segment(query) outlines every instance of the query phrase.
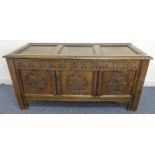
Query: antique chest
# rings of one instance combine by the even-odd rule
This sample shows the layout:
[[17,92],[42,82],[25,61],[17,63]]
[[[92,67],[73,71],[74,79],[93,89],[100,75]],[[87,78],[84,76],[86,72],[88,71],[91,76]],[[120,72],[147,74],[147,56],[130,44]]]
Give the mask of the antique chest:
[[30,100],[57,101],[106,101],[120,103],[127,106],[128,110],[132,111],[136,110],[139,102],[144,82],[149,63],[151,57],[140,50],[130,43],[98,43],[94,44],[76,43],[69,44],[69,43],[56,44],[52,43],[30,43],[8,55],[4,56],[6,58],[13,83],[14,88],[19,106],[22,109],[28,109]]

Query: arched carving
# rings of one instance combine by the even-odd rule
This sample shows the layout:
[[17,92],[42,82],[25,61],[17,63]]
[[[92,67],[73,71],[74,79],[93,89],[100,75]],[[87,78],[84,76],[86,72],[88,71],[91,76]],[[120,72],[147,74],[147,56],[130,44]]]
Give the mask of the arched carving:
[[108,90],[113,91],[123,91],[127,89],[128,85],[128,79],[127,75],[126,75],[122,72],[113,72],[111,76],[111,78],[108,83],[107,86]]
[[47,85],[48,83],[45,76],[36,71],[32,71],[31,73],[27,75],[26,80],[27,78],[26,82],[27,80],[27,85],[29,85],[29,87],[33,90],[37,91],[42,90],[47,88]]
[[71,90],[72,92],[76,92],[77,93],[81,91],[86,89],[88,83],[86,77],[84,75],[77,71],[78,72],[72,72],[72,73],[68,75],[67,79],[66,84],[67,89]]

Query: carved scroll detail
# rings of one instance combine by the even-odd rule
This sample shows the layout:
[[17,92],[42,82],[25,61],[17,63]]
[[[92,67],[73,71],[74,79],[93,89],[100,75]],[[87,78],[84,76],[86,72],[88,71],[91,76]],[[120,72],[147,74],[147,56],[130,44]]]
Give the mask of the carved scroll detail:
[[35,91],[39,91],[47,88],[47,85],[48,83],[45,77],[40,74],[36,71],[32,71],[31,73],[27,75],[26,80],[27,85],[33,90]]
[[124,74],[122,73],[124,72],[114,72],[113,71],[112,76],[110,80],[107,85],[108,90],[113,91],[125,91],[127,89],[128,85],[128,77]]
[[87,82],[86,77],[85,77],[79,72],[71,72],[73,73],[69,74],[67,79],[66,84],[67,89],[71,90],[72,92],[76,92],[77,93],[81,91],[81,90],[85,90],[87,86]]
[[94,71],[101,70],[99,71],[114,70],[137,70],[139,65],[139,61],[134,60],[130,61],[126,61],[110,60],[44,60],[22,59],[18,59],[20,60],[16,60],[15,63],[16,67],[20,69],[36,69],[49,70],[53,69],[60,70],[75,70]]

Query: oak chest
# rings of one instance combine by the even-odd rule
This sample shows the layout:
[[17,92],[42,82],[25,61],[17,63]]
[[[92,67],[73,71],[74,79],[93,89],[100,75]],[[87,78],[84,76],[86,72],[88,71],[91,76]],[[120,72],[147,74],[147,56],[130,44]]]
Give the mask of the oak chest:
[[8,65],[13,83],[14,88],[20,109],[27,109],[29,105],[29,101],[33,100],[66,101],[106,101],[121,103],[126,105],[130,111],[136,111],[140,98],[147,70],[151,57],[140,50],[133,45],[128,43],[83,44],[67,44],[37,43],[30,43],[23,47],[8,55],[4,56],[7,60]]

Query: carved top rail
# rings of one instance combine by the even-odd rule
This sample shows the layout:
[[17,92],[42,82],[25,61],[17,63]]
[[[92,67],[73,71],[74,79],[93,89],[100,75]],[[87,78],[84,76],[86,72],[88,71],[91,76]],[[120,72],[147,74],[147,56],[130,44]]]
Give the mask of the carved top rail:
[[47,60],[29,59],[16,59],[15,62],[16,67],[19,69],[34,69],[51,70],[87,70],[91,71],[104,70],[137,70],[139,66],[140,62],[135,60],[125,61],[121,61],[117,60],[113,61],[109,60],[105,61],[106,60]]

